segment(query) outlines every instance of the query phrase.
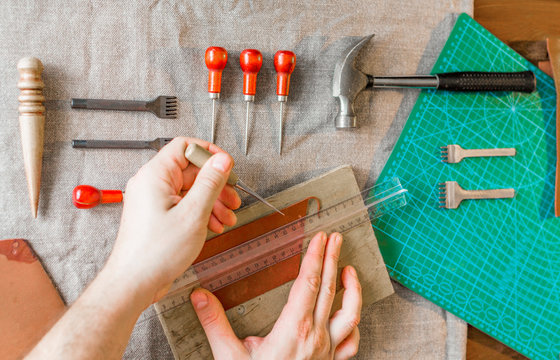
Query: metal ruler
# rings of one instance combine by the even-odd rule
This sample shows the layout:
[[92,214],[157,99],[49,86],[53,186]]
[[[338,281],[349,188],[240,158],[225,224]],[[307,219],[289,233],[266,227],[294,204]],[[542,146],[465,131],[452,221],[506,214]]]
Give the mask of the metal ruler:
[[301,253],[304,239],[322,230],[329,233],[334,232],[342,233],[356,227],[365,222],[369,222],[388,212],[392,211],[406,205],[407,201],[406,195],[407,191],[396,177],[383,183],[367,189],[356,195],[337,204],[301,218],[267,233],[252,239],[191,266],[185,273],[174,281],[168,294],[158,302],[158,313],[169,311],[189,301],[190,292],[196,287],[203,287],[211,291],[215,291]]

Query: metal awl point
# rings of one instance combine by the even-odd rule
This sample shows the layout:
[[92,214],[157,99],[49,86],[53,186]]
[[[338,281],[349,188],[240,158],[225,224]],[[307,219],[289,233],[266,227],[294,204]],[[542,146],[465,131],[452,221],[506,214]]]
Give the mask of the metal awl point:
[[283,124],[283,103],[285,103],[281,101],[280,104],[280,108],[279,131],[279,147],[278,152],[280,156],[282,152],[282,142]]
[[[195,143],[191,143],[185,151],[185,157],[192,163],[197,167],[202,168],[207,161],[211,158],[213,154],[201,146]],[[241,181],[235,172],[232,170],[227,181],[228,184],[237,188],[247,193],[268,206],[283,216],[285,214],[283,213],[267,201],[246,185]]]
[[270,203],[255,192],[240,180],[237,180],[236,184],[234,186],[239,189],[254,197],[278,213],[284,216],[286,215]]
[[248,153],[248,145],[249,127],[249,123],[250,105],[250,101],[247,101],[246,110],[246,118],[245,137],[245,155],[249,154]]
[[215,131],[216,113],[216,98],[213,98],[212,101],[212,109],[211,128],[211,143],[215,143]]

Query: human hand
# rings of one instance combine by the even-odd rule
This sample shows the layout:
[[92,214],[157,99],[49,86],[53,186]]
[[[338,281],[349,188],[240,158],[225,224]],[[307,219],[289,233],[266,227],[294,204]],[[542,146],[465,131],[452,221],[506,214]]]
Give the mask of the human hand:
[[[234,189],[226,182],[233,164],[232,158],[217,146],[201,140],[180,137],[175,139],[163,148],[130,179],[126,188],[120,228],[114,248],[106,267],[125,284],[133,283],[141,289],[135,293],[147,294],[148,298],[146,306],[162,297],[167,291],[173,280],[188,268],[199,254],[209,229],[220,234],[226,225],[231,226],[236,223],[236,217],[232,210],[237,209],[241,203],[240,197]],[[194,142],[216,154],[200,169],[190,164],[184,155],[187,146]]]
[[204,289],[196,289],[191,295],[191,301],[207,336],[215,359],[348,359],[357,353],[359,341],[359,331],[357,326],[359,322],[362,302],[360,284],[354,268],[350,266],[345,267],[342,274],[342,281],[344,288],[342,308],[329,317],[336,291],[337,266],[342,242],[342,235],[333,232],[329,237],[321,231],[312,239],[301,265],[300,272],[291,289],[287,303],[271,332],[264,338],[250,336],[243,340],[238,339],[231,327],[220,302],[214,295]]

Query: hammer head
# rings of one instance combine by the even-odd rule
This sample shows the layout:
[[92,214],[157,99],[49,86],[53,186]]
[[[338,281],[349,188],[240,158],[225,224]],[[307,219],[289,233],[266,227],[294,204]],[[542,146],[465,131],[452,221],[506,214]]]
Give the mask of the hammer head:
[[359,92],[366,88],[368,81],[368,76],[354,67],[355,58],[362,48],[374,35],[370,35],[353,42],[342,54],[335,66],[333,80],[333,87],[332,92],[334,97],[337,97],[340,103],[340,109],[335,121],[336,129],[356,128],[356,117],[353,108],[353,103],[356,96]]

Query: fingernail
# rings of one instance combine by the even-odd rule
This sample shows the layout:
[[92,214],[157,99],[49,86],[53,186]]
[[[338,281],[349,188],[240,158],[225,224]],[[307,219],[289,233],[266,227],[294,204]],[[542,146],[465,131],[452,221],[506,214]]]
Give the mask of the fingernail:
[[221,153],[216,153],[212,158],[212,167],[217,170],[223,173],[225,173],[231,169],[232,163],[231,158],[227,154]]
[[208,296],[202,291],[194,291],[191,295],[191,300],[197,310],[200,310],[206,307],[208,303]]
[[342,235],[340,234],[336,234],[335,239],[336,243],[339,244],[342,242]]
[[351,273],[349,274],[355,277],[357,277],[357,274],[355,269],[353,268],[355,267],[349,266],[348,268],[348,272]]

